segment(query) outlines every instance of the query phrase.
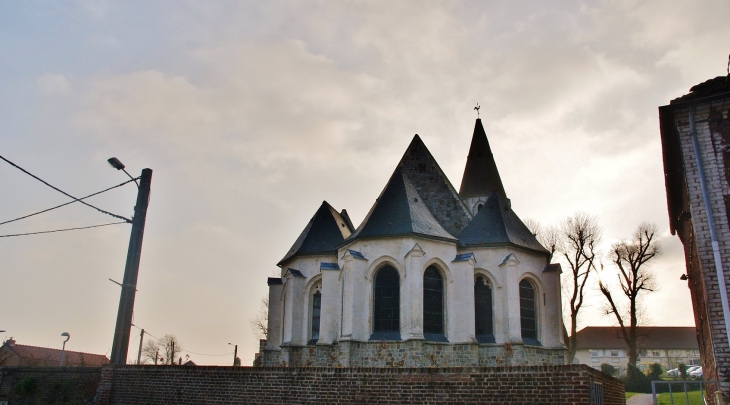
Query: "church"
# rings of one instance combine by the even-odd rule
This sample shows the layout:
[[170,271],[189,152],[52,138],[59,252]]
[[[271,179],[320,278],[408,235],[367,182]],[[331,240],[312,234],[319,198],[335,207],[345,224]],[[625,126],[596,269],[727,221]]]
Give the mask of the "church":
[[415,136],[361,225],[355,228],[345,209],[339,211],[324,201],[289,250],[279,262],[281,278],[269,278],[268,332],[255,362],[256,366],[323,367],[447,367],[564,364],[565,354],[561,308],[560,265],[549,263],[549,254],[511,208],[481,121],[477,118],[458,194],[419,136]]

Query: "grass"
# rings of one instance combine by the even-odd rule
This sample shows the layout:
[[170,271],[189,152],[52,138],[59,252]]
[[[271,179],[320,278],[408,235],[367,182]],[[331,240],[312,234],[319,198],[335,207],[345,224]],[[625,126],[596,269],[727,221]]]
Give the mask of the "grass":
[[638,393],[635,392],[625,392],[625,399],[627,400]]
[[[689,404],[686,403],[686,398],[684,392],[674,392],[672,395],[675,405],[703,405],[702,397],[699,391],[688,391],[689,400]],[[668,405],[672,404],[669,393],[663,393],[658,395],[657,396],[657,405]]]

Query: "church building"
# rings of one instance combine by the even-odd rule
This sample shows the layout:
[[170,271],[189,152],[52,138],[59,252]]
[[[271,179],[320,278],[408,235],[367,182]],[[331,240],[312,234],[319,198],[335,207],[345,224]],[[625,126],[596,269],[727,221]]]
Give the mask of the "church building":
[[268,278],[269,292],[268,334],[255,363],[260,366],[395,367],[441,367],[562,364],[566,361],[561,310],[560,265],[548,263],[548,252],[512,210],[496,165],[481,120],[477,119],[458,194],[419,136],[415,136],[364,220],[356,229],[345,210],[339,211],[324,201],[280,263],[281,278]]

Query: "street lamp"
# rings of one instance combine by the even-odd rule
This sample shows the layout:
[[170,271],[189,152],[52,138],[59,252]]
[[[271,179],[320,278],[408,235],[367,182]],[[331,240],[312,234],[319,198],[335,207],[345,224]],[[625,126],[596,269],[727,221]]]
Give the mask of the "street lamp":
[[[110,364],[126,365],[130,336],[132,319],[139,268],[146,215],[149,201],[152,170],[147,168],[142,170],[135,207],[125,269],[121,289],[120,300],[110,361]],[[122,170],[131,178],[133,177],[124,170],[124,166],[117,158],[113,157],[107,160],[111,166],[118,170]]]
[[63,365],[64,358],[65,352],[65,346],[66,342],[70,339],[70,335],[68,332],[64,332],[60,335],[66,337],[66,339],[63,343],[61,358],[60,363],[61,368]]
[[[238,344],[234,345],[234,357],[233,366],[241,365],[239,363],[238,365],[237,352],[237,345]],[[232,343],[228,343],[228,345],[233,345]]]

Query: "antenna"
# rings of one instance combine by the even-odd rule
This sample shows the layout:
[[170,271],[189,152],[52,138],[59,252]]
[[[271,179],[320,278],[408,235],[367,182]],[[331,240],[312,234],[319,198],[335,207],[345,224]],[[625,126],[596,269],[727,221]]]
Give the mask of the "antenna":
[[[478,102],[475,108],[474,106],[474,110],[476,110],[478,114],[478,120],[479,118],[479,114],[480,110],[479,112],[480,108],[479,104]],[[730,67],[730,61],[729,63],[729,69]]]

